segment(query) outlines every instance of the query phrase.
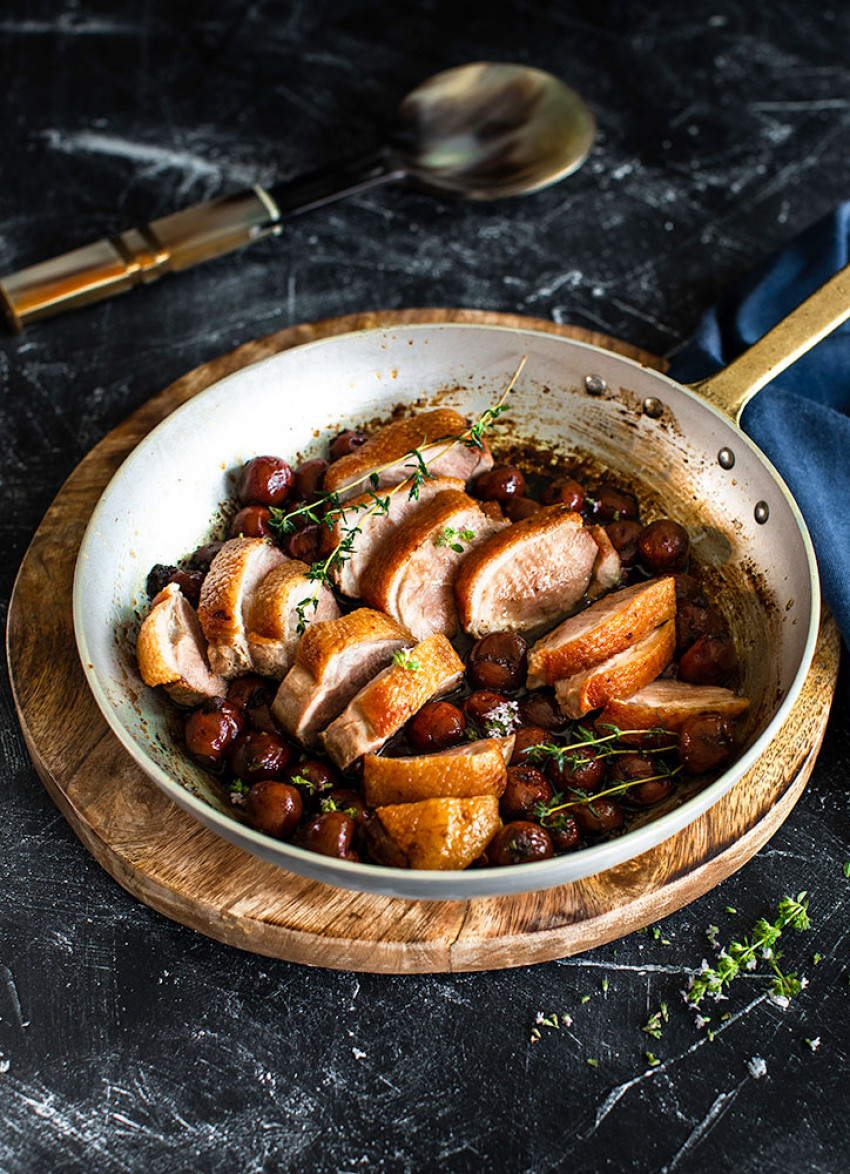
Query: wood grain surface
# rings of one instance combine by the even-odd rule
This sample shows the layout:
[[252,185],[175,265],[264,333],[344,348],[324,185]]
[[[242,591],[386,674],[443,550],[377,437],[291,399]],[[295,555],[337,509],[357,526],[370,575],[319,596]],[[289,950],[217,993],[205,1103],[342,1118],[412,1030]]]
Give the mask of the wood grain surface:
[[110,476],[137,442],[173,409],[225,375],[259,359],[313,339],[372,326],[441,321],[506,324],[580,338],[660,368],[664,364],[637,349],[592,332],[519,316],[473,311],[408,310],[350,316],[294,327],[248,344],[193,371],[147,403],[97,445],[69,477],[37,531],[22,563],[10,606],[7,631],[8,661],[15,699],[27,746],[44,785],[86,848],[123,887],[151,907],[214,938],[249,951],[317,966],[388,973],[461,971],[518,966],[573,954],[626,934],[694,900],[744,864],[785,820],[805,786],[823,737],[836,680],[840,642],[833,620],[827,616],[822,625],[815,659],[801,697],[777,738],[743,779],[704,816],[654,850],[595,877],[541,893],[459,902],[417,902],[352,893],[299,878],[258,860],[215,836],[171,803],[131,761],[107,727],[83,679],[73,635],[71,592],[75,558],[88,518]]

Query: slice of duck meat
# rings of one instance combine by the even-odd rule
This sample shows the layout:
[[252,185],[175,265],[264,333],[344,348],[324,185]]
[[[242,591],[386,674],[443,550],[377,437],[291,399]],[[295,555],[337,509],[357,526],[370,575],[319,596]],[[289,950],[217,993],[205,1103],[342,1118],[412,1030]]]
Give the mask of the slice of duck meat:
[[371,807],[417,802],[425,799],[482,795],[502,796],[507,782],[505,750],[500,741],[511,742],[510,757],[514,738],[502,739],[486,739],[430,755],[392,758],[367,754],[363,761],[363,786],[367,804]]
[[289,560],[277,566],[265,577],[254,595],[247,621],[247,639],[249,656],[255,670],[262,675],[281,680],[291,668],[304,627],[310,623],[336,619],[340,613],[332,592],[324,585],[308,578],[309,565],[298,560]]
[[361,577],[361,595],[370,606],[384,610],[405,626],[420,640],[437,631],[452,637],[458,630],[458,618],[453,585],[460,566],[475,547],[510,524],[487,518],[477,502],[462,491],[448,490],[437,494],[391,534],[371,559]]
[[332,573],[336,587],[345,595],[356,598],[361,594],[360,579],[369,562],[395,529],[418,511],[423,505],[437,494],[450,489],[463,492],[465,482],[453,477],[426,478],[415,490],[417,496],[410,497],[413,482],[404,483],[390,496],[380,495],[387,507],[385,512],[376,505],[375,495],[371,493],[360,494],[350,499],[345,506],[345,516],[336,520],[331,529],[324,528],[322,532],[322,552],[327,557],[354,527],[359,528],[346,559]]
[[439,798],[376,808],[376,816],[409,863],[409,867],[430,870],[459,870],[467,868],[481,855],[500,826],[498,800],[494,794],[461,798]]
[[[749,701],[722,687],[693,685],[682,681],[665,679],[656,681],[626,698],[610,699],[599,720],[626,731],[643,730],[664,730],[672,734],[678,733],[688,718],[710,712],[718,713],[729,719],[739,717],[749,706]],[[645,740],[641,734],[624,734],[621,740],[640,744]]]
[[441,634],[433,634],[418,644],[399,653],[391,664],[360,690],[343,712],[321,736],[325,749],[337,765],[344,770],[365,753],[374,753],[408,721],[428,701],[455,688],[462,681],[464,666],[447,637]]
[[659,625],[674,618],[676,610],[675,581],[673,577],[666,577],[628,587],[612,593],[568,619],[536,642],[529,651],[527,687],[533,689],[572,676],[625,650]]
[[209,660],[213,671],[228,679],[250,672],[253,668],[247,641],[246,624],[255,595],[261,583],[274,568],[286,561],[286,556],[266,539],[240,537],[226,541],[214,558],[201,588],[198,616],[209,647]]
[[465,483],[492,467],[493,459],[485,443],[482,448],[451,442],[445,438],[464,434],[469,428],[467,420],[457,411],[444,408],[425,412],[387,424],[353,452],[332,463],[324,474],[324,491],[337,493],[342,501],[368,488],[370,475],[377,474],[379,487],[392,486],[410,477],[418,465],[416,459],[409,455],[415,450],[421,452],[430,474],[458,478]]
[[539,509],[531,516],[515,523],[479,544],[464,560],[455,582],[455,594],[463,627],[476,638],[501,630],[526,631],[567,615],[583,596],[589,585],[599,548],[579,515],[561,503]]
[[624,651],[584,671],[557,682],[555,686],[556,698],[562,712],[572,719],[577,719],[590,711],[604,706],[613,699],[629,697],[654,681],[672,660],[675,649],[675,622],[671,619],[643,637]]
[[594,563],[587,595],[589,599],[596,599],[619,587],[622,577],[622,561],[603,526],[594,525],[589,527],[590,533],[597,545],[598,552]]
[[136,649],[139,671],[144,682],[151,687],[162,685],[174,701],[183,706],[194,706],[211,697],[225,697],[228,682],[211,671],[208,660],[206,643],[197,615],[176,583],[170,583],[153,598],[151,609],[140,627]]
[[314,747],[319,744],[318,733],[337,717],[365,684],[392,661],[394,654],[412,645],[411,634],[383,613],[363,608],[335,619],[310,624],[299,643],[292,668],[281,683],[271,710],[288,734],[306,746]]

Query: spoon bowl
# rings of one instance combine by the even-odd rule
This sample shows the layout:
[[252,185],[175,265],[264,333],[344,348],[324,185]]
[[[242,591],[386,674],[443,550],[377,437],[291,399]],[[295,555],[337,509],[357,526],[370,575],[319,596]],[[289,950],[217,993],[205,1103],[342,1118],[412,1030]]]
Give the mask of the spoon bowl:
[[464,65],[438,73],[410,92],[401,104],[390,146],[408,178],[426,190],[459,198],[490,200],[540,191],[574,172],[586,159],[596,135],[595,117],[581,97],[561,80],[544,71],[520,65],[482,62]]

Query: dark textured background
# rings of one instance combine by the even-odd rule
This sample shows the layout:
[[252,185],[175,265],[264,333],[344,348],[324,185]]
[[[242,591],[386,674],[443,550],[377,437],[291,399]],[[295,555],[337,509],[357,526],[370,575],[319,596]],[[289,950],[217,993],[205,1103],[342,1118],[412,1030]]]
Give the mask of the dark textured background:
[[[426,0],[412,5],[338,0],[69,3],[7,0],[0,9],[0,273],[258,178],[268,180],[372,144],[398,97],[437,67],[482,58],[526,61],[561,74],[591,100],[602,132],[588,165],[565,184],[523,202],[457,207],[401,190],[384,190],[295,222],[279,240],[0,342],[3,599],[32,532],[68,471],[110,427],[180,374],[244,341],[297,321],[382,307],[457,305],[521,312],[599,328],[661,353],[673,353],[724,285],[848,194],[850,172],[850,20],[848,10],[772,0],[474,3],[470,0]],[[5,762],[0,860],[0,1169],[4,1171],[444,1171],[812,1171],[839,1174],[850,1169],[848,922],[848,777],[850,721],[836,713],[810,787],[781,833],[736,878],[663,924],[663,941],[640,935],[573,960],[512,972],[450,977],[377,977],[318,972],[235,952],[170,923],[129,898],[89,858],[47,799],[26,757],[5,682],[0,730]],[[766,1001],[758,978],[738,982],[713,1044],[696,1030],[677,993],[709,950],[706,925],[740,936],[787,891],[811,890],[814,931],[787,942],[787,963],[811,982],[785,1013]],[[528,1042],[539,1010],[572,1013],[574,1026]],[[670,1002],[671,1022],[658,1042],[639,1030],[661,999]],[[642,1055],[649,1046],[665,1063],[649,1071]],[[756,1080],[746,1065],[759,1055],[768,1073]]]

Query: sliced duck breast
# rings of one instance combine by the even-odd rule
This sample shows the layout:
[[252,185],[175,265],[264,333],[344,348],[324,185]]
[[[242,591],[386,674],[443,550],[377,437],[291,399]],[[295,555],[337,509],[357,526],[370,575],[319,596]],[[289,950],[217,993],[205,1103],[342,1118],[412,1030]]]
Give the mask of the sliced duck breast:
[[228,682],[211,671],[208,661],[206,642],[197,615],[176,584],[170,583],[154,597],[150,611],[142,623],[137,640],[136,652],[141,677],[148,686],[163,685],[173,700],[182,706],[194,706],[211,697],[225,697]]
[[588,669],[555,683],[556,699],[563,713],[572,719],[580,718],[589,711],[602,707],[615,698],[627,698],[651,683],[671,662],[675,649],[675,621],[670,619],[622,652]]
[[412,645],[411,634],[383,613],[364,608],[335,619],[310,624],[299,643],[292,668],[281,683],[272,706],[272,713],[291,736],[305,745],[315,748],[319,743],[318,734],[340,714],[363,685],[391,662],[395,653]]
[[579,515],[560,503],[545,508],[480,542],[464,560],[455,582],[455,594],[463,627],[476,637],[503,630],[525,631],[568,615],[587,590],[600,548]]
[[[748,700],[723,687],[694,685],[681,680],[658,680],[626,698],[613,698],[607,704],[599,720],[628,731],[662,729],[674,734],[678,732],[689,717],[711,712],[733,719],[741,715],[749,706]],[[626,734],[622,740],[640,744],[643,740],[642,735]]]
[[286,556],[266,539],[241,537],[226,541],[213,560],[201,588],[198,616],[209,647],[209,659],[212,670],[228,679],[250,672],[253,668],[247,641],[246,625],[255,594],[261,583],[274,568],[286,561]]
[[[430,755],[394,758],[367,754],[363,761],[363,784],[366,801],[370,807],[416,802],[430,798],[467,797],[478,795],[503,795],[507,781],[507,762],[512,752],[514,737],[503,739],[485,739]],[[511,743],[508,748],[501,743]]]
[[463,678],[464,666],[447,637],[438,633],[428,637],[420,643],[399,653],[392,663],[361,689],[338,718],[320,735],[326,751],[341,769],[346,769],[364,753],[374,753],[408,721],[428,701],[455,688]]
[[372,557],[361,577],[361,595],[370,606],[384,610],[405,626],[420,640],[437,631],[452,637],[459,628],[453,584],[461,564],[478,545],[510,524],[490,519],[470,496],[457,490],[448,490],[437,494],[391,534]]
[[565,621],[535,643],[528,654],[528,688],[532,689],[572,676],[625,650],[653,629],[675,616],[676,606],[674,577],[664,577],[613,592]]
[[369,488],[369,475],[376,472],[381,487],[394,485],[410,477],[418,464],[409,454],[416,450],[421,452],[430,474],[458,478],[465,483],[492,467],[493,459],[486,444],[481,448],[459,443],[452,444],[444,438],[463,435],[469,428],[467,420],[454,409],[443,408],[420,413],[384,426],[353,452],[332,463],[324,474],[324,491],[337,493],[342,501]]
[[464,481],[451,477],[425,478],[415,491],[416,497],[410,497],[412,482],[403,483],[392,495],[379,494],[386,503],[386,512],[376,507],[375,495],[371,493],[358,494],[345,503],[345,516],[336,520],[330,529],[324,528],[322,534],[322,550],[327,557],[354,527],[359,529],[344,562],[331,572],[336,586],[345,595],[356,598],[361,594],[360,579],[363,572],[380,547],[396,529],[438,493],[451,489],[463,492]]
[[298,560],[288,560],[275,567],[262,581],[253,598],[247,623],[247,641],[250,660],[258,673],[281,680],[291,668],[302,632],[301,614],[305,625],[337,618],[340,613],[332,592],[324,584],[319,584],[308,577],[309,565]]
[[589,599],[596,599],[606,594],[620,585],[623,571],[621,560],[604,527],[597,525],[589,526],[589,531],[597,545],[598,551],[594,564],[587,593]]

